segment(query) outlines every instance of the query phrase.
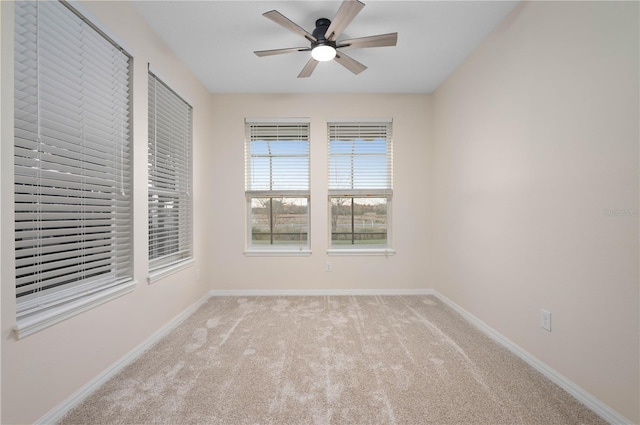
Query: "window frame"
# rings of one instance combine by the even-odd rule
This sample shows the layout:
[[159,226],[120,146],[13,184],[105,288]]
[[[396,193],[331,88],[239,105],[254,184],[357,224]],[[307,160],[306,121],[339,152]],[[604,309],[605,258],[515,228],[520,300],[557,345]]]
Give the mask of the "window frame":
[[[189,101],[170,86],[162,76],[150,65],[148,71],[148,127],[148,197],[147,202],[149,275],[147,281],[152,283],[168,275],[190,266],[194,261],[193,215],[193,198],[192,194],[193,180],[193,107]],[[178,200],[178,205],[184,207],[164,217],[171,227],[162,231],[153,225],[152,214],[159,215],[158,204],[151,199],[155,196],[158,198],[162,196]],[[158,100],[164,98],[166,103],[161,106],[164,112],[163,122],[171,126],[171,134],[164,132],[162,140],[158,138]],[[176,250],[163,255],[158,254],[159,247],[154,241],[160,237],[169,238],[168,243],[177,246]],[[160,162],[156,153],[159,147],[165,154],[165,158]],[[173,187],[166,187],[167,173],[171,174]],[[166,170],[162,172],[153,172],[156,166],[162,167]],[[174,127],[182,132],[187,134],[175,134]]]
[[[310,183],[310,118],[245,118],[245,199],[246,223],[245,248],[244,255],[249,256],[306,256],[311,254],[311,206]],[[260,170],[255,171],[251,166],[257,155],[252,155],[252,142],[261,141],[253,134],[256,127],[256,132],[264,131],[269,134],[269,129],[276,127],[298,127],[302,129],[295,135],[288,134],[286,139],[281,141],[279,136],[272,136],[267,142],[282,142],[286,140],[306,143],[306,179],[302,187],[293,187],[300,182],[292,185],[287,181],[275,183],[274,172],[271,164],[268,174],[269,188],[256,181]],[[288,243],[275,243],[265,244],[254,243],[253,220],[253,199],[270,199],[271,206],[274,199],[306,199],[306,231],[303,243],[302,235],[296,242]],[[269,154],[269,158],[305,157],[294,153],[287,153],[283,155],[273,155]],[[279,234],[275,232],[273,218],[270,219],[268,235]],[[298,166],[294,166],[293,173],[299,173],[303,170]]]
[[[392,215],[393,193],[393,143],[392,134],[393,120],[388,118],[372,118],[370,119],[331,119],[327,121],[327,146],[328,188],[327,203],[328,225],[327,237],[328,243],[327,254],[332,255],[381,255],[388,256],[396,254],[393,248]],[[386,200],[386,240],[384,244],[354,243],[355,235],[359,234],[353,222],[350,232],[344,233],[353,235],[351,244],[340,244],[334,243],[333,218],[333,199],[351,198],[351,211],[353,215],[354,199],[381,198]],[[358,175],[354,171],[354,159],[363,158],[363,154],[354,154],[348,155],[351,159],[349,176],[346,181],[339,177],[340,171],[344,171],[337,162],[332,161],[341,154],[332,151],[332,143],[333,135],[340,127],[349,128],[362,127],[367,134],[384,134],[385,146],[385,153],[377,156],[383,156],[386,162],[384,168],[377,168],[373,175],[378,176],[371,181],[355,182]],[[385,128],[384,132],[377,133],[375,127]],[[371,174],[362,178],[371,178]],[[346,134],[350,134],[349,130],[345,130]],[[357,139],[346,139],[342,141],[353,140]]]

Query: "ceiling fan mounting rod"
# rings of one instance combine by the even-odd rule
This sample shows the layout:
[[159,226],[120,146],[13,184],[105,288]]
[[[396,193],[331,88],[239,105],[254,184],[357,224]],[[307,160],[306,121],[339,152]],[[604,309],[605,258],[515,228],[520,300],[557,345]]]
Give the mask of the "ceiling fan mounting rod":
[[318,18],[315,24],[316,26],[312,34],[316,40],[315,44],[320,45],[332,45],[335,49],[335,42],[331,41],[326,35],[327,30],[331,24],[330,20],[326,18]]

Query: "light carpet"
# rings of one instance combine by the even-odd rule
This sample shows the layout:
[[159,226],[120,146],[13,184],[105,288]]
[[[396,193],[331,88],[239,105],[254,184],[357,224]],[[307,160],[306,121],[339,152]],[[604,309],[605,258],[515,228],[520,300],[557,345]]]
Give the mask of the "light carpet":
[[600,424],[605,422],[563,390],[508,351],[490,339],[433,296],[301,296],[297,297],[213,297],[178,327],[64,417],[61,424]]

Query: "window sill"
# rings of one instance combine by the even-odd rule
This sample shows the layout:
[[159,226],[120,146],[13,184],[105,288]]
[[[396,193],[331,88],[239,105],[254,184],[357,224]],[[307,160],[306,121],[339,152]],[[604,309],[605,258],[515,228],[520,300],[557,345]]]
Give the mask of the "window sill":
[[249,249],[244,251],[244,255],[248,257],[264,257],[287,256],[310,256],[312,252],[309,249],[306,248],[302,249]]
[[176,263],[171,264],[157,269],[149,272],[149,275],[147,279],[148,283],[151,284],[160,280],[169,275],[176,273],[193,265],[195,259],[189,258]]
[[395,250],[388,248],[329,248],[326,253],[330,256],[383,256],[387,257],[395,255]]
[[27,336],[49,327],[57,323],[67,319],[119,297],[127,294],[133,291],[137,283],[136,281],[132,280],[121,284],[119,284],[106,290],[102,290],[94,294],[86,296],[72,302],[67,303],[57,308],[53,308],[18,320],[14,329],[17,339],[21,339]]

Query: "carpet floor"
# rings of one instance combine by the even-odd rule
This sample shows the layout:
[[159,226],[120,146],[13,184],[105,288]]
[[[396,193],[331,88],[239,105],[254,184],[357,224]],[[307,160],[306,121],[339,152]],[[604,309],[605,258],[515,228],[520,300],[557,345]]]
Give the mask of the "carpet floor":
[[64,417],[61,424],[600,424],[605,422],[563,390],[504,348],[494,342],[433,296],[301,296],[297,297],[213,297],[178,327]]

